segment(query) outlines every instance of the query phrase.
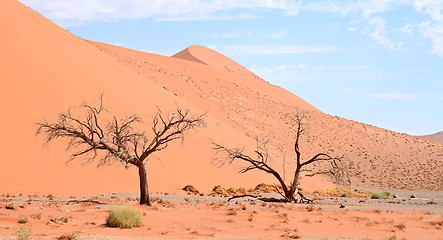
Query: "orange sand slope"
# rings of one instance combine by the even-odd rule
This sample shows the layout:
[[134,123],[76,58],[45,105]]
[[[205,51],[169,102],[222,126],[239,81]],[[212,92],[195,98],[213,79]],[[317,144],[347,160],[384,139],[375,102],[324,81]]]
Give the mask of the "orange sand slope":
[[[64,151],[65,145],[61,142],[56,142],[46,147],[42,147],[43,137],[35,137],[36,123],[46,117],[50,120],[54,120],[59,112],[66,111],[68,106],[78,106],[82,100],[91,101],[96,100],[100,93],[104,93],[104,101],[110,112],[119,115],[138,113],[148,124],[158,105],[165,112],[172,110],[178,105],[198,113],[203,111],[163,88],[130,70],[108,55],[103,53],[86,41],[73,35],[16,1],[7,0],[0,3],[0,31],[2,35],[0,42],[0,73],[2,93],[0,97],[2,122],[0,130],[6,137],[1,139],[2,163],[0,170],[0,188],[2,193],[38,192],[69,195],[67,194],[108,193],[113,191],[138,192],[138,177],[133,168],[127,172],[118,164],[112,167],[97,171],[93,165],[82,168],[77,164],[63,165],[70,155]],[[250,176],[238,175],[234,167],[219,169],[210,163],[213,152],[209,144],[210,136],[214,140],[248,145],[254,141],[242,133],[214,117],[209,113],[207,118],[208,128],[189,134],[185,145],[173,144],[165,151],[153,158],[148,165],[150,185],[153,191],[177,191],[186,184],[201,185],[201,189],[209,189],[213,183],[229,185],[252,185],[255,180]],[[145,129],[151,129],[146,124]]]
[[[293,135],[284,115],[299,109],[307,111],[310,118],[310,134],[304,138],[302,149],[307,157],[319,151],[327,151],[338,155],[345,154],[353,164],[351,168],[356,185],[378,187],[420,188],[442,190],[443,146],[423,140],[325,114],[303,100],[283,89],[270,84],[225,56],[204,47],[193,46],[172,57],[168,57],[121,48],[101,43],[86,41],[71,34],[15,0],[2,0],[0,4],[0,37],[1,121],[0,130],[5,137],[1,139],[2,163],[0,170],[0,193],[49,193],[67,195],[118,192],[137,192],[138,181],[135,169],[125,170],[119,164],[97,171],[93,165],[81,168],[80,164],[64,165],[69,156],[62,141],[42,148],[43,138],[34,136],[36,128],[35,123],[46,117],[51,121],[69,106],[77,106],[82,100],[93,101],[102,92],[108,111],[120,116],[136,113],[148,123],[158,106],[165,111],[173,110],[177,104],[198,113],[208,112],[207,128],[189,134],[184,144],[177,143],[160,153],[147,164],[151,191],[178,192],[185,184],[192,184],[201,190],[207,191],[216,184],[239,187],[250,187],[260,182],[273,182],[272,178],[260,173],[237,174],[240,165],[218,168],[211,163],[214,154],[209,143],[209,139],[231,146],[243,146],[247,149],[254,149],[256,136],[270,140],[274,166],[280,170],[284,154],[287,172],[291,169]],[[329,187],[321,178],[305,183],[308,188]]]
[[273,151],[277,168],[282,165],[282,158],[286,159],[286,170],[291,169],[292,163],[289,159],[293,158],[292,148],[294,134],[284,115],[299,109],[308,112],[310,128],[309,135],[304,137],[301,149],[305,158],[324,151],[338,155],[346,155],[351,162],[351,170],[355,185],[361,187],[420,189],[443,190],[443,146],[410,136],[325,114],[303,100],[285,90],[270,84],[226,57],[212,50],[199,46],[192,46],[175,55],[171,58],[94,42],[103,52],[107,53],[132,70],[201,108],[213,114],[251,137],[258,137],[270,140],[271,149],[275,150],[282,149],[286,152]]

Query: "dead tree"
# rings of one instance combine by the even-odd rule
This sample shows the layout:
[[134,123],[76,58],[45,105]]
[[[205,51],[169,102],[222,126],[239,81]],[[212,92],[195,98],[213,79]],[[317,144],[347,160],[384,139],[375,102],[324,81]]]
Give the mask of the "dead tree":
[[[300,139],[307,129],[307,126],[304,122],[307,116],[302,111],[295,114],[287,115],[294,126],[295,130],[295,138],[294,149],[296,157],[295,160],[296,166],[292,180],[288,186],[281,176],[270,164],[269,159],[270,159],[267,141],[260,144],[257,138],[257,147],[254,151],[255,157],[245,154],[243,148],[228,148],[223,145],[212,142],[214,149],[219,153],[225,156],[218,158],[219,164],[231,163],[238,159],[249,164],[238,172],[245,173],[252,170],[260,170],[272,175],[276,178],[279,184],[274,186],[276,190],[283,198],[283,202],[297,202],[297,196],[298,194],[303,202],[311,202],[311,200],[307,199],[298,191],[300,183],[299,181],[301,177],[311,177],[316,175],[325,174],[332,176],[340,184],[347,184],[349,180],[346,166],[344,162],[344,156],[333,157],[326,153],[319,153],[309,159],[304,160],[300,151]],[[255,197],[260,200],[267,201],[282,201],[271,198]],[[248,196],[251,197],[251,195],[243,195],[238,197]]]
[[134,130],[133,125],[142,121],[137,115],[131,115],[120,119],[114,116],[109,120],[103,119],[103,114],[107,111],[103,105],[103,99],[101,95],[99,105],[90,105],[86,103],[82,104],[79,110],[80,116],[73,114],[70,108],[64,113],[59,114],[58,120],[54,123],[49,123],[46,119],[41,123],[37,123],[38,127],[36,134],[46,135],[45,144],[53,140],[60,138],[68,139],[67,149],[75,149],[67,163],[81,156],[85,158],[84,164],[90,163],[94,160],[98,159],[98,167],[111,164],[114,162],[120,162],[127,168],[132,165],[138,168],[140,184],[140,204],[151,205],[149,193],[146,168],[146,164],[153,153],[160,151],[166,148],[169,142],[180,139],[184,140],[184,134],[189,130],[205,126],[204,115],[192,115],[189,110],[184,110],[178,107],[175,111],[168,114],[163,114],[161,110],[157,106],[157,112],[153,118],[151,127],[152,133],[151,138],[144,132],[138,132]]

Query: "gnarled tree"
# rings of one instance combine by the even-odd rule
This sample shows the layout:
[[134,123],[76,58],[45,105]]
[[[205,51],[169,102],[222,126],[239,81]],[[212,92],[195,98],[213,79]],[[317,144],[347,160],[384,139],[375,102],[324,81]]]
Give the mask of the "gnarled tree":
[[[340,184],[349,184],[349,179],[347,173],[347,168],[344,160],[344,156],[332,156],[327,153],[319,153],[308,159],[303,159],[300,149],[300,137],[306,132],[308,125],[304,122],[306,119],[306,114],[303,112],[296,112],[298,113],[288,115],[288,118],[294,126],[295,130],[295,141],[294,145],[295,157],[295,161],[296,165],[292,181],[287,185],[281,176],[270,164],[268,146],[267,142],[259,143],[257,138],[257,147],[254,151],[255,157],[245,154],[243,148],[228,148],[223,145],[212,142],[214,148],[219,154],[223,154],[223,157],[217,159],[221,165],[227,163],[231,164],[234,160],[240,160],[249,164],[238,172],[245,173],[252,170],[260,170],[272,175],[276,178],[279,184],[274,186],[284,199],[279,199],[259,198],[260,200],[269,201],[297,202],[297,195],[300,195],[302,201],[312,202],[307,199],[298,191],[301,177],[311,177],[316,175],[325,174],[332,176]],[[243,195],[237,197],[250,196],[252,195]]]
[[103,99],[101,95],[99,105],[90,105],[86,103],[82,104],[79,110],[80,114],[74,115],[70,108],[64,113],[59,114],[58,120],[54,123],[50,123],[46,120],[40,123],[37,123],[38,127],[36,134],[41,134],[46,135],[45,143],[60,138],[64,138],[69,139],[67,149],[74,149],[68,162],[80,156],[84,157],[86,164],[98,158],[98,166],[102,166],[110,164],[117,161],[123,163],[126,168],[132,165],[138,168],[140,183],[140,204],[151,205],[149,193],[146,168],[146,164],[153,153],[163,150],[167,147],[169,142],[180,139],[184,140],[184,134],[188,131],[192,129],[205,126],[204,115],[192,115],[189,110],[184,110],[178,107],[175,111],[168,114],[163,114],[159,107],[157,112],[153,118],[151,127],[152,133],[150,138],[145,132],[138,132],[134,130],[134,124],[141,122],[141,118],[136,115],[131,115],[120,119],[114,116],[107,120],[103,118],[103,114],[107,111],[103,105]]

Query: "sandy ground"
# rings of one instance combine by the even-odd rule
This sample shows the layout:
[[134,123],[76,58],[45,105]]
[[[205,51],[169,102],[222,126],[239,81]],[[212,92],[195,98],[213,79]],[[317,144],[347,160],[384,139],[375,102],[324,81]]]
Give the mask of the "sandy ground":
[[[398,199],[365,199],[310,196],[315,199],[315,204],[300,204],[266,203],[245,198],[228,202],[225,197],[217,197],[186,195],[167,195],[153,194],[154,203],[152,207],[138,206],[135,194],[118,194],[84,197],[59,198],[55,197],[51,199],[46,196],[0,196],[0,239],[16,239],[15,230],[19,225],[18,220],[26,218],[28,222],[21,224],[33,230],[32,239],[55,239],[63,234],[73,233],[80,239],[293,239],[299,236],[303,239],[443,239],[443,193],[439,192],[420,193],[413,199],[407,198],[407,193],[400,193]],[[143,216],[144,223],[142,227],[127,229],[110,228],[105,225],[107,211],[111,206],[120,204],[134,206]],[[13,210],[6,208],[11,204],[15,206]]]
[[[151,132],[151,120],[159,106],[165,114],[178,106],[189,109],[196,114],[207,113],[207,127],[189,133],[184,143],[177,142],[152,157],[147,165],[151,191],[177,193],[185,184],[191,184],[203,191],[209,191],[215,185],[250,188],[260,183],[274,183],[272,176],[254,170],[245,175],[237,172],[246,165],[238,161],[219,168],[211,141],[224,144],[230,148],[241,147],[251,156],[256,146],[255,137],[269,141],[269,149],[273,167],[283,175],[289,176],[295,167],[293,147],[294,139],[293,125],[285,116],[298,110],[307,111],[310,128],[309,134],[302,136],[300,147],[303,159],[308,159],[321,151],[336,156],[346,156],[354,186],[360,188],[391,188],[443,190],[443,145],[326,114],[299,97],[262,79],[228,57],[202,46],[192,46],[171,57],[142,52],[90,41],[77,37],[16,0],[0,0],[0,90],[0,131],[4,137],[0,139],[1,164],[0,171],[0,194],[53,194],[59,196],[98,194],[113,192],[138,192],[137,170],[133,167],[127,170],[119,163],[97,171],[94,164],[82,168],[83,159],[64,165],[72,152],[65,151],[67,141],[60,140],[43,147],[44,136],[35,136],[36,124],[46,119],[53,123],[59,114],[72,107],[73,113],[82,115],[77,108],[83,100],[89,103],[97,101],[99,94],[104,93],[104,103],[108,110],[103,119],[102,126],[114,115],[118,118],[135,113],[145,121],[133,127],[137,130]],[[316,180],[310,183],[313,188],[317,186],[329,188],[322,182]],[[303,189],[308,189],[309,185],[302,182]]]

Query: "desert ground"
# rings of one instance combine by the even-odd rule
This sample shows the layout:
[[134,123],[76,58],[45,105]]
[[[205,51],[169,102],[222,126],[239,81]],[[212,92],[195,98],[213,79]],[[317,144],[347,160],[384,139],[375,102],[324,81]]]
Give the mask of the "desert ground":
[[[79,239],[298,239],[443,239],[443,195],[430,192],[418,192],[416,198],[409,198],[409,192],[398,193],[398,198],[380,199],[334,197],[306,195],[314,200],[314,204],[267,203],[249,198],[238,198],[227,202],[228,197],[216,196],[205,196],[181,194],[153,194],[153,206],[139,206],[137,200],[137,195],[118,193],[107,195],[80,197],[73,196],[66,198],[51,196],[0,196],[0,239],[16,239],[15,231],[21,226],[32,229],[32,239],[55,239],[68,234]],[[106,226],[106,218],[110,207],[117,205],[133,206],[143,217],[143,226],[129,229],[113,228]]]

